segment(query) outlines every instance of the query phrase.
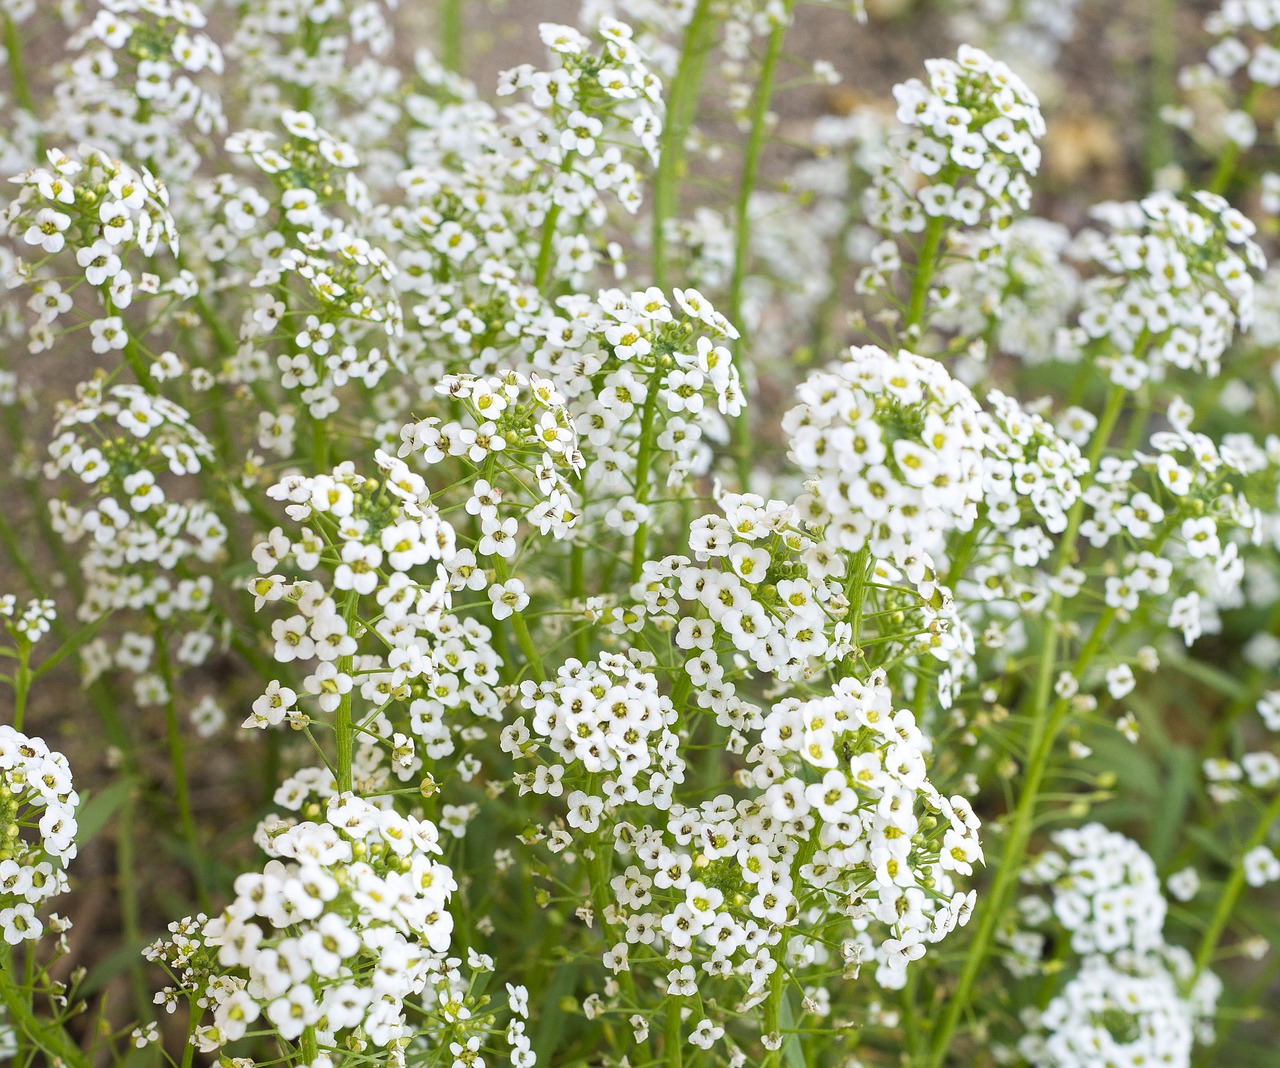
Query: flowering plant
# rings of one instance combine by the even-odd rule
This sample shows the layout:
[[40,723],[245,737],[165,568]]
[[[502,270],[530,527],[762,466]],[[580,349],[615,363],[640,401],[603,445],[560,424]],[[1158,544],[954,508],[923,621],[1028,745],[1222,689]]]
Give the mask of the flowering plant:
[[[1130,200],[1097,202],[1078,226],[1031,214],[1055,116],[1039,102],[1072,10],[1005,12],[986,49],[967,44],[894,88],[894,103],[813,122],[806,158],[784,177],[770,109],[795,0],[586,0],[577,24],[540,24],[542,59],[505,68],[492,93],[463,77],[462,2],[97,0],[48,8],[0,2],[12,89],[3,168],[0,410],[10,442],[0,536],[8,555],[0,611],[7,722],[0,724],[0,1052],[28,1065],[569,1066],[1173,1065],[1250,1057],[1243,1016],[1275,1040],[1267,885],[1280,880],[1280,637],[1279,275],[1268,264],[1280,191],[1257,128],[1280,73],[1267,6],[1228,0],[1206,25],[1207,58],[1178,81],[1202,106],[1167,101],[1166,165]],[[32,74],[39,35],[58,27],[67,55]],[[709,135],[717,116],[742,129],[740,166]],[[428,15],[438,45],[406,50]],[[820,60],[804,84],[837,76]]]

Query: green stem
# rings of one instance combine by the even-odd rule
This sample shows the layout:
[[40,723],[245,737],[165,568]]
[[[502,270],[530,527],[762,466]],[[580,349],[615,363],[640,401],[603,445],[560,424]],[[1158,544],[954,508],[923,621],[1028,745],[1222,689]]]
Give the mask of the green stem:
[[[777,65],[796,0],[784,0],[782,16],[771,31],[756,84],[749,137],[745,153],[735,212],[735,250],[726,317],[741,331],[742,292],[750,249],[749,203],[756,184],[768,130],[768,111],[772,96]],[[745,404],[735,419],[733,427],[733,446],[741,492],[749,491],[752,468],[751,456],[750,415]],[[741,337],[734,349],[741,376],[744,341]]]
[[[1208,187],[1211,192],[1222,194],[1234,175],[1241,151],[1240,145],[1232,140],[1224,149]],[[1263,88],[1262,83],[1254,82],[1250,86],[1242,103],[1241,110],[1252,116]]]
[[[124,942],[127,946],[135,946],[141,944],[141,905],[135,873],[135,859],[133,834],[137,803],[136,793],[131,789],[119,811],[116,829],[116,864]],[[129,966],[129,984],[136,1012],[141,1019],[150,1011],[151,1000],[143,970],[141,957],[135,955]]]
[[[335,775],[338,793],[350,793],[353,787],[353,764],[355,732],[353,728],[352,714],[353,687],[340,696],[335,719],[336,752]],[[349,637],[355,637],[359,596],[353,589],[348,595],[343,612]],[[337,668],[339,674],[351,675],[354,663],[354,655],[338,657]]]
[[23,62],[21,44],[16,25],[9,15],[3,15],[5,42],[11,79],[16,99],[20,107],[35,115],[36,109]]
[[[647,504],[649,497],[649,479],[653,448],[653,424],[656,417],[660,369],[650,379],[641,418],[640,440],[635,479],[635,498],[639,504]],[[649,523],[645,521],[640,523],[633,538],[631,581],[635,582],[639,580],[646,557]]]
[[[0,999],[8,1014],[10,1023],[19,1037],[19,1051],[23,1049],[23,1037],[32,1043],[36,1049],[50,1057],[53,1064],[62,1064],[64,1068],[90,1068],[90,1060],[60,1025],[37,1017],[30,1003],[30,992],[17,982],[12,953],[6,945],[0,963]],[[34,1050],[27,1049],[27,1063],[35,1063]]]
[[312,435],[312,463],[318,475],[327,472],[331,469],[330,459],[329,438],[325,421],[317,419],[308,412],[307,417],[311,427]]
[[1195,978],[1199,977],[1210,964],[1223,931],[1232,913],[1245,884],[1243,856],[1264,843],[1271,827],[1280,816],[1280,791],[1271,800],[1237,860],[1225,886],[1219,896],[1209,924],[1202,936],[1195,958]]
[[[782,954],[780,949],[776,949],[774,955],[777,965],[770,977],[770,987],[764,1010],[764,1033],[780,1038],[782,1001],[785,991],[785,977],[780,958]],[[772,1068],[782,1062],[782,1044],[776,1049],[767,1051],[761,1068]]]
[[666,998],[665,1012],[664,1061],[666,1068],[680,1068],[683,1064],[683,1042],[681,1013],[682,999],[668,994]]
[[311,1065],[319,1055],[319,1049],[314,1026],[307,1026],[300,1038],[300,1052],[306,1064]]
[[31,645],[27,640],[20,638],[17,643],[17,666],[14,678],[14,703],[13,728],[18,731],[22,731],[27,699],[31,683],[30,659]]
[[552,250],[559,216],[561,208],[560,204],[553,204],[547,212],[543,224],[543,235],[540,245],[538,258],[535,269],[534,287],[541,290],[545,284],[550,270]]
[[851,573],[850,578],[849,609],[846,617],[851,626],[851,640],[856,649],[859,641],[870,568],[875,564],[869,547],[865,546],[853,558],[850,565]]
[[[36,479],[22,479],[30,503],[31,513],[40,531],[41,537],[52,553],[57,567],[62,572],[76,600],[80,600],[83,587],[79,566],[72,559],[62,538],[54,530],[49,515],[48,503],[41,491],[40,482]],[[4,512],[0,508],[0,537],[15,564],[28,582],[33,592],[40,590],[44,585],[25,556]],[[5,429],[12,443],[13,455],[18,456],[34,436],[23,427],[17,405],[5,407],[4,417]]]
[[1176,76],[1177,44],[1175,28],[1175,0],[1152,0],[1149,28],[1151,60],[1149,73],[1147,157],[1148,185],[1153,187],[1155,174],[1170,161],[1172,154],[1170,130],[1159,113],[1171,101]]
[[931,281],[937,265],[939,248],[947,220],[940,216],[932,216],[927,222],[910,294],[907,320],[905,325],[908,330],[923,324],[926,301]]
[[[538,682],[544,682],[547,676],[539,653],[533,641],[527,626],[520,612],[514,612],[510,618],[520,647],[524,654],[529,665],[531,675]],[[496,555],[492,558],[498,582],[505,583],[510,577],[510,572],[505,559]]]
[[[1021,780],[1022,789],[997,867],[993,886],[982,899],[981,916],[954,993],[947,1000],[927,1058],[923,1063],[930,1068],[942,1068],[960,1016],[971,1000],[974,985],[989,952],[999,925],[1008,915],[1007,903],[1022,870],[1020,865],[1032,832],[1040,788],[1049,768],[1054,745],[1070,709],[1070,702],[1062,699],[1047,707],[1047,699],[1042,699],[1038,685],[1031,746]],[[1077,659],[1073,672],[1078,676],[1096,655],[1116,613],[1109,607],[1100,615],[1089,640]],[[1043,657],[1049,664],[1049,679],[1056,659],[1051,652]],[[1054,634],[1050,623],[1049,634]]]
[[652,237],[653,273],[655,284],[661,289],[666,289],[666,223],[676,214],[678,203],[678,182],[683,177],[684,145],[696,105],[707,54],[710,49],[715,18],[712,0],[698,0],[685,31],[680,58],[668,95],[666,120],[661,139],[659,160],[654,181]]
[[210,907],[204,873],[203,852],[191,805],[184,740],[181,731],[175,696],[177,681],[168,655],[166,634],[157,619],[154,628],[157,666],[166,687],[165,712],[168,751],[174,778],[174,792],[184,838],[188,847],[190,868],[201,910],[208,912]]
[[442,0],[440,9],[439,24],[441,60],[445,68],[455,73],[460,73],[462,69],[462,14],[463,0]]
[[[954,991],[940,1015],[924,1065],[928,1068],[942,1068],[959,1021],[972,997],[974,985],[989,952],[1001,920],[1007,916],[1006,903],[1017,882],[1021,861],[1032,831],[1040,787],[1047,772],[1054,745],[1071,705],[1066,699],[1050,704],[1058,638],[1055,621],[1062,607],[1062,595],[1056,595],[1046,617],[1031,715],[1032,727],[1022,788],[996,871],[993,886],[981,899],[977,928]],[[1124,390],[1112,386],[1088,452],[1089,472],[1095,471],[1124,405]],[[1073,558],[1084,506],[1082,498],[1071,509],[1055,561],[1055,575]],[[1073,669],[1077,679],[1094,657],[1116,612],[1109,607],[1102,612]]]
[[[586,596],[585,565],[585,545],[575,537],[570,550],[570,597],[573,602],[580,603],[584,601]],[[574,634],[574,646],[575,656],[584,663],[588,660],[590,649],[590,636],[586,627],[580,625]]]

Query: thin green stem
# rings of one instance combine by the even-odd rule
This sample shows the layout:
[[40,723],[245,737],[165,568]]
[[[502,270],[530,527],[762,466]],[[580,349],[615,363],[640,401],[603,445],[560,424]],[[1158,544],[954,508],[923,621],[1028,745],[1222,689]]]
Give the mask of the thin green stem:
[[62,1064],[64,1068],[90,1068],[90,1060],[60,1024],[39,1018],[31,1006],[30,989],[18,984],[11,950],[6,946],[0,959],[0,1000],[7,1012],[10,1024],[18,1035],[18,1046],[21,1054],[27,1042],[35,1049],[27,1049],[28,1063],[35,1063],[34,1055],[37,1050],[49,1056],[53,1064]]
[[463,19],[462,14],[463,0],[442,0],[440,8],[439,25],[441,60],[446,69],[461,74],[463,61],[462,34]]
[[31,643],[24,639],[19,639],[17,643],[17,665],[13,681],[14,697],[14,705],[13,726],[16,731],[22,731],[27,701],[31,683],[30,659]]
[[[1234,141],[1230,141],[1223,151],[1208,187],[1211,192],[1223,194],[1235,173],[1241,150],[1240,145]],[[1264,86],[1259,82],[1252,82],[1242,103],[1241,110],[1252,117]]]
[[[735,212],[735,251],[726,316],[741,331],[742,291],[747,269],[750,250],[750,200],[755,188],[768,131],[768,118],[776,71],[787,29],[790,24],[796,0],[784,0],[782,15],[775,24],[769,36],[756,85],[751,117],[750,133],[745,153]],[[733,446],[741,492],[749,491],[752,468],[751,456],[750,414],[745,404],[733,422]],[[745,341],[741,336],[735,349],[735,357],[741,374]]]
[[[781,1039],[781,1011],[782,1001],[785,991],[785,974],[782,965],[777,959],[782,954],[775,952],[776,967],[770,977],[769,993],[764,1008],[764,1033]],[[782,1043],[776,1049],[768,1050],[762,1064],[762,1068],[772,1068],[782,1062]]]
[[1280,791],[1269,803],[1236,862],[1226,884],[1219,895],[1209,924],[1203,934],[1195,956],[1195,978],[1199,977],[1210,964],[1226,925],[1243,890],[1245,883],[1244,855],[1264,843],[1272,826],[1280,816]]
[[174,779],[174,793],[184,838],[189,852],[189,865],[201,909],[207,912],[210,907],[204,872],[202,848],[192,809],[186,761],[185,744],[181,731],[176,702],[177,682],[168,653],[166,634],[157,619],[154,628],[157,666],[167,692],[164,700],[168,750]]
[[[335,776],[338,793],[350,793],[353,787],[354,732],[352,720],[352,705],[354,685],[341,695],[335,717],[336,753]],[[350,590],[344,608],[344,616],[348,635],[354,639],[355,634],[359,596],[355,590]],[[354,654],[337,658],[337,670],[340,675],[351,676],[354,663]]]
[[664,1061],[666,1068],[680,1068],[683,1064],[683,1045],[681,1011],[683,999],[667,994],[665,1008]]
[[[585,566],[586,544],[579,538],[574,536],[570,548],[570,597],[573,602],[580,603],[586,599],[586,570]],[[590,635],[586,627],[579,627],[574,634],[574,651],[578,659],[585,663],[589,657],[590,643]],[[585,478],[579,477],[573,480],[579,496],[579,514],[585,513],[587,504],[585,485]]]
[[655,285],[666,289],[667,222],[676,215],[678,204],[678,183],[683,176],[685,143],[696,105],[707,54],[710,49],[715,20],[712,0],[698,0],[685,31],[679,62],[668,94],[666,120],[661,139],[659,160],[653,186],[652,262]]
[[9,15],[5,14],[3,18],[6,49],[11,80],[17,102],[20,107],[34,115],[36,111],[33,97],[27,77],[23,60],[21,44],[16,25]]
[[[539,653],[533,641],[527,625],[519,612],[514,612],[511,617],[512,626],[518,643],[526,658],[533,678],[539,682],[545,681],[547,676]],[[496,555],[492,558],[498,582],[505,583],[510,577],[510,571],[504,558]]]
[[300,1050],[306,1064],[311,1065],[319,1055],[319,1049],[314,1026],[307,1026],[300,1038]]
[[[981,900],[977,927],[954,992],[948,999],[935,1028],[925,1063],[926,1068],[942,1068],[959,1020],[971,1001],[975,984],[1005,913],[1007,901],[1017,882],[1021,860],[1033,829],[1040,787],[1048,770],[1054,745],[1071,705],[1065,698],[1051,704],[1053,674],[1058,662],[1056,620],[1062,607],[1062,595],[1056,595],[1046,615],[1031,717],[1032,726],[1019,797],[996,870],[994,883]],[[1121,388],[1112,386],[1088,452],[1089,472],[1095,471],[1122,410],[1125,394]],[[1077,679],[1093,659],[1116,613],[1109,607],[1102,612],[1072,669]],[[1068,521],[1055,561],[1055,574],[1074,558],[1075,542],[1083,515],[1083,499],[1068,512]]]
[[910,294],[906,324],[908,330],[923,325],[926,302],[930,284],[937,265],[938,253],[947,222],[942,216],[932,216],[927,222],[913,280]]
[[[118,812],[116,827],[116,864],[124,944],[135,947],[141,943],[141,905],[135,871],[134,824],[137,806],[137,796],[132,788]],[[130,960],[129,984],[136,1011],[141,1019],[150,1011],[151,999],[146,983],[141,957]]]
[[1176,78],[1177,46],[1175,27],[1175,0],[1152,0],[1150,10],[1149,33],[1151,59],[1149,73],[1146,159],[1149,185],[1154,185],[1153,180],[1158,171],[1169,163],[1172,156],[1170,129],[1160,113],[1171,102]]
[[[641,416],[640,439],[635,478],[635,500],[641,504],[646,504],[649,497],[649,480],[653,451],[653,426],[656,416],[658,396],[658,379],[661,372],[656,372],[648,384],[648,390]],[[631,562],[631,582],[639,581],[646,557],[649,523],[645,521],[640,523],[634,535]]]

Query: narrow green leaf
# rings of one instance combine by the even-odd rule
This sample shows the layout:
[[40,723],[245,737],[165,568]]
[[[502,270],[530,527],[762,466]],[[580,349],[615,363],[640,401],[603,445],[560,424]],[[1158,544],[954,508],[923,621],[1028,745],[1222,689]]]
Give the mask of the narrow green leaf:
[[104,789],[93,794],[81,803],[77,812],[77,845],[83,846],[97,836],[125,803],[136,786],[136,779],[127,776],[117,781]]

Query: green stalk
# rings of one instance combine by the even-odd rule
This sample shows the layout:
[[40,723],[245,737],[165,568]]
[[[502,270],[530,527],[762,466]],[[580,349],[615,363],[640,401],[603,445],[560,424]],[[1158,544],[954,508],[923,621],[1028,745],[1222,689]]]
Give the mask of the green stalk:
[[31,644],[25,639],[19,639],[16,644],[17,666],[13,682],[14,696],[14,705],[13,728],[18,731],[22,731],[26,705],[31,683],[30,658]]
[[1208,927],[1204,931],[1195,956],[1195,979],[1199,977],[1210,964],[1223,931],[1242,892],[1245,882],[1243,856],[1264,843],[1271,827],[1280,816],[1280,793],[1277,793],[1264,811],[1258,823],[1242,851],[1218,899]]
[[[121,807],[117,816],[116,839],[116,861],[124,944],[134,946],[141,943],[141,912],[138,887],[135,876],[135,861],[133,832],[137,803],[136,793],[132,789]],[[129,985],[135,1008],[141,1020],[150,1010],[151,1000],[147,987],[140,956],[136,955],[129,966]]]
[[[354,732],[352,718],[353,687],[340,697],[335,719],[336,753],[335,777],[338,793],[350,793],[353,787]],[[353,589],[348,595],[343,613],[349,635],[354,639],[359,595]],[[336,670],[341,674],[350,675],[354,664],[354,655],[338,657]]]
[[[541,657],[533,641],[527,626],[520,612],[514,612],[510,618],[519,644],[529,665],[531,674],[536,681],[543,682],[547,678]],[[510,571],[504,558],[496,555],[492,558],[498,582],[505,583],[510,577]]]
[[[1240,156],[1241,148],[1236,142],[1232,141],[1224,149],[1208,187],[1211,192],[1222,194],[1232,179]],[[1252,116],[1263,89],[1262,83],[1253,82],[1250,86],[1242,103],[1241,110]]]
[[[1000,922],[1007,914],[1007,901],[1016,885],[1021,870],[1019,862],[1024,854],[1032,832],[1040,788],[1050,765],[1053,748],[1070,709],[1070,701],[1060,699],[1048,708],[1042,706],[1038,688],[1032,742],[1022,779],[1023,785],[996,872],[994,885],[981,900],[981,916],[955,991],[947,1001],[926,1060],[922,1063],[930,1068],[941,1068],[961,1014],[970,1002],[976,980],[989,952]],[[1077,659],[1074,670],[1077,675],[1086,668],[1098,651],[1114,617],[1114,609],[1107,608],[1101,615],[1088,642]],[[1041,663],[1048,662],[1049,678],[1056,659],[1051,654]]]
[[[570,546],[570,599],[576,602],[582,602],[586,598],[585,545],[576,536]],[[584,663],[588,660],[590,649],[590,635],[585,627],[579,627],[574,636],[574,644],[575,656]],[[585,511],[585,495],[581,503]],[[583,480],[578,479],[580,492]]]
[[[1032,831],[1040,786],[1047,772],[1055,742],[1069,710],[1069,702],[1061,699],[1050,705],[1054,669],[1057,664],[1057,634],[1053,621],[1061,611],[1062,597],[1056,594],[1046,617],[1032,711],[1032,728],[1019,798],[997,867],[993,886],[981,899],[977,927],[954,992],[947,1000],[936,1027],[924,1065],[928,1068],[942,1068],[959,1021],[972,997],[974,986],[988,954],[1001,919],[1006,915],[1006,903],[1017,882],[1021,860]],[[1090,472],[1095,471],[1123,407],[1124,390],[1112,386],[1088,453]],[[1083,498],[1072,507],[1053,567],[1055,574],[1072,559],[1084,508]],[[1074,672],[1078,678],[1096,654],[1116,612],[1109,607],[1102,612],[1075,663]]]
[[664,1044],[664,1065],[668,1068],[680,1068],[683,1064],[683,1047],[681,1009],[681,998],[668,994],[666,998]]
[[[8,1013],[11,1026],[20,1037],[19,1050],[24,1049],[20,1038],[25,1037],[41,1052],[49,1056],[53,1064],[62,1064],[64,1068],[90,1068],[90,1059],[59,1024],[44,1020],[35,1015],[30,1002],[30,992],[18,984],[11,950],[6,946],[0,959],[0,1000]],[[34,1050],[27,1049],[28,1063],[35,1063]]]
[[666,222],[676,214],[678,206],[678,183],[684,172],[684,145],[696,106],[707,54],[710,49],[715,21],[711,0],[698,0],[686,29],[680,59],[668,94],[666,120],[661,137],[659,161],[654,181],[652,239],[654,281],[659,288],[666,289]]
[[[784,970],[779,960],[777,966],[770,977],[770,988],[764,1009],[764,1034],[778,1035],[781,1027],[781,1007],[785,989]],[[782,1062],[782,1043],[777,1049],[766,1051],[766,1055],[762,1063],[762,1068],[772,1068]],[[779,948],[775,953],[775,961],[782,955]]]
[[167,650],[167,638],[157,619],[154,627],[157,665],[166,688],[165,711],[167,741],[171,766],[174,776],[174,792],[184,838],[190,854],[190,869],[201,909],[207,913],[210,909],[203,864],[203,852],[192,809],[186,763],[185,745],[180,726],[175,698],[176,680]]
[[[796,0],[783,0],[783,15],[770,33],[756,86],[751,118],[750,134],[745,153],[735,212],[736,234],[734,261],[730,285],[727,318],[741,331],[741,299],[750,248],[749,202],[755,187],[767,134],[767,117],[773,91],[777,65]],[[749,411],[745,405],[735,418],[733,429],[733,446],[741,492],[749,491],[751,471],[751,444]],[[744,343],[741,337],[734,349],[741,376]]]
[[439,25],[441,60],[445,68],[455,73],[462,73],[462,14],[463,0],[442,0],[439,18]]
[[1148,186],[1153,186],[1156,173],[1170,161],[1172,154],[1170,130],[1159,114],[1163,107],[1171,102],[1175,80],[1177,45],[1175,29],[1175,0],[1153,0],[1149,26],[1151,63],[1149,72],[1147,155]]
[[932,216],[927,222],[910,294],[907,320],[905,325],[908,330],[923,325],[925,306],[930,284],[937,265],[939,249],[947,221],[942,216]]
[[0,509],[0,540],[12,562],[22,574],[33,592],[39,590],[42,585],[39,578],[31,564],[27,561],[16,536],[3,509]]
[[[637,460],[635,484],[635,498],[639,504],[647,504],[649,496],[649,476],[652,463],[653,441],[653,424],[656,417],[659,378],[661,373],[659,368],[650,380],[641,418],[639,450]],[[633,537],[631,582],[639,581],[646,556],[649,523],[645,522],[640,523]]]
[[16,25],[7,13],[3,17],[5,42],[11,79],[16,99],[20,107],[34,115],[36,109],[23,62],[21,45]]
[[300,1040],[300,1051],[307,1065],[312,1064],[319,1055],[319,1048],[314,1026],[308,1026],[304,1030]]

